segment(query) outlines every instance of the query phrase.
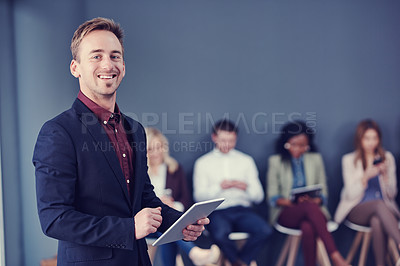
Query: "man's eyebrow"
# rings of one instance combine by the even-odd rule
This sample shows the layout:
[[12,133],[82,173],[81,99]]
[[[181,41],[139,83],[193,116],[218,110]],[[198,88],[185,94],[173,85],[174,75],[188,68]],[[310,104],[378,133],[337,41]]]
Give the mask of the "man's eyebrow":
[[[105,52],[104,51],[103,49],[97,49],[90,51],[90,52],[89,54]],[[122,54],[122,52],[118,50],[114,50],[110,52],[114,54],[115,53],[123,55]]]
[[91,50],[89,54],[101,52],[105,52],[104,51],[103,49],[94,49],[96,50]]

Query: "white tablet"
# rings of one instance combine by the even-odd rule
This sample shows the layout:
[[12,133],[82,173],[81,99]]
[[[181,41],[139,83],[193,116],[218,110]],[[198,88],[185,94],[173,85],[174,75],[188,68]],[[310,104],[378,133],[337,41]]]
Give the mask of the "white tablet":
[[188,225],[196,223],[200,219],[206,217],[220,205],[224,200],[224,198],[220,198],[218,199],[210,200],[196,203],[191,206],[181,217],[160,236],[151,246],[155,246],[172,242],[183,239],[183,232],[182,234],[183,229],[187,227]]

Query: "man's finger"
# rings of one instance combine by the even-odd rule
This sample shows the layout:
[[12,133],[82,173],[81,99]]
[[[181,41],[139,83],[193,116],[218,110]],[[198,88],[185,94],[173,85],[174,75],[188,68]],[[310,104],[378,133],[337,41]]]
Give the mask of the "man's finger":
[[205,218],[199,219],[197,222],[197,224],[202,225],[206,225],[210,223],[210,221],[207,217]]

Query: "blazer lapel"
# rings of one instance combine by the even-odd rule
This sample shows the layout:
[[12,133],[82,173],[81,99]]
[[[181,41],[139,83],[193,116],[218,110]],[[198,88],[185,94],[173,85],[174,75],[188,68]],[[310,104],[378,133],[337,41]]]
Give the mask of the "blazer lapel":
[[309,154],[305,153],[303,158],[304,160],[304,169],[306,181],[306,186],[313,185],[314,185],[316,181],[314,177],[315,177],[315,172],[314,174],[315,168],[314,166],[313,168],[312,160],[310,160],[311,158],[307,155]]
[[284,183],[283,185],[282,183],[282,187],[287,188],[287,191],[285,191],[285,194],[290,195],[293,185],[293,173],[291,163],[290,161],[286,162],[282,163],[283,171],[284,171],[282,177],[283,177],[282,179]]
[[110,167],[113,171],[117,181],[120,185],[124,193],[126,199],[130,202],[129,194],[127,188],[126,183],[118,158],[116,154],[108,137],[104,129],[98,121],[94,113],[89,110],[81,101],[77,99],[73,105],[79,118],[82,123],[82,131],[86,130],[91,135],[93,139],[95,144],[99,147],[104,147],[100,149],[103,153]]

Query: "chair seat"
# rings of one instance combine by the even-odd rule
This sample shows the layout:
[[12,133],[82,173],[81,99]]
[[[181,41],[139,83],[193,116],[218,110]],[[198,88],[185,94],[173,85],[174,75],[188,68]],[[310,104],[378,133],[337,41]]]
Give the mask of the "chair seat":
[[348,220],[345,220],[344,224],[351,229],[359,232],[364,232],[366,233],[371,231],[371,228],[367,226],[364,226],[353,223]]
[[[277,222],[274,226],[276,230],[282,233],[290,235],[297,236],[301,235],[301,230],[299,229],[295,229],[283,226],[278,223]],[[329,232],[333,232],[336,231],[339,225],[336,222],[332,221],[328,221],[327,224],[327,228]]]
[[235,241],[240,240],[244,240],[249,238],[249,234],[245,232],[233,232],[228,235],[230,236],[228,236],[230,240],[234,240]]
[[[236,245],[239,250],[242,249],[246,242],[246,241],[250,236],[250,234],[245,232],[231,232],[228,236],[228,237],[230,240],[235,241]],[[220,265],[230,265],[230,262],[226,259],[222,253],[221,254],[221,260]],[[255,260],[253,260],[250,264],[250,266],[257,266],[257,264]]]

